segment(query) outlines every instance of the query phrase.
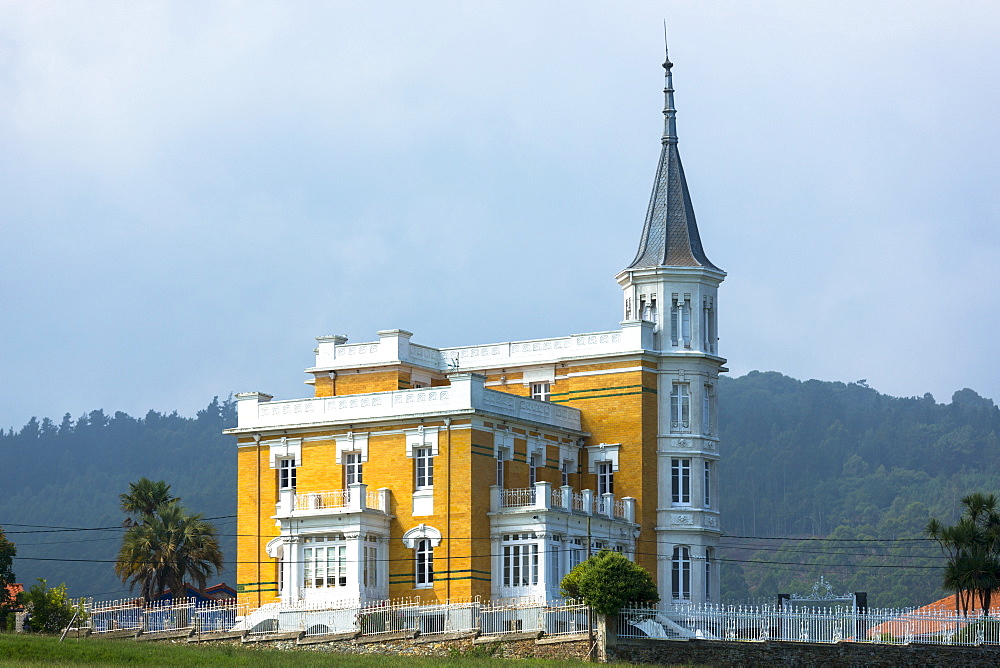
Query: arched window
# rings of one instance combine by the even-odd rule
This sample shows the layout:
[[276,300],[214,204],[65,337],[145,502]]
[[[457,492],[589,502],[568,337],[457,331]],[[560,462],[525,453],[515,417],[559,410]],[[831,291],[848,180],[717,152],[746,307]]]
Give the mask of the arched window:
[[416,545],[415,562],[415,582],[416,588],[428,588],[432,587],[434,574],[433,559],[433,547],[430,539],[422,539],[417,541]]
[[678,600],[689,600],[691,597],[691,572],[690,549],[685,546],[678,546],[673,548],[672,567],[672,598]]
[[434,548],[439,545],[442,539],[441,533],[436,528],[421,524],[404,533],[402,540],[407,547],[415,550],[414,573],[414,588],[432,588],[434,577],[433,552]]

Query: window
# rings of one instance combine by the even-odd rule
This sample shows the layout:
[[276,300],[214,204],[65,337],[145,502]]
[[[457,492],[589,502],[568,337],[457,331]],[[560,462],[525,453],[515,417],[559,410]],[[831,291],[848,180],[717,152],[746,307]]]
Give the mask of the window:
[[711,548],[706,548],[705,571],[705,601],[711,600],[712,596],[712,571],[714,556],[714,550]]
[[531,398],[542,401],[549,401],[550,395],[550,382],[538,382],[536,383],[531,383]]
[[538,543],[534,542],[535,536],[532,532],[522,534],[509,534],[503,536],[503,587],[518,587],[533,586],[539,584],[539,560]]
[[303,561],[304,587],[311,588],[343,587],[347,585],[346,545],[341,534],[329,536],[313,536],[304,538]]
[[704,386],[702,409],[702,433],[707,434],[712,434],[712,388],[709,384]]
[[556,534],[551,537],[547,557],[548,573],[546,578],[549,586],[558,585],[562,579],[561,558],[562,536]]
[[496,485],[504,488],[505,477],[504,462],[506,456],[506,449],[502,448],[498,448],[496,458],[497,466]]
[[296,460],[293,458],[284,458],[279,460],[279,465],[278,469],[279,475],[279,489],[295,489],[296,485]]
[[675,431],[685,431],[690,429],[690,404],[689,385],[685,383],[673,383],[671,395],[671,429]]
[[568,568],[571,569],[584,561],[584,553],[583,540],[580,538],[575,538],[570,541],[569,558]]
[[378,552],[377,537],[370,535],[366,535],[364,540],[363,553],[363,569],[362,574],[363,586],[368,587],[376,587],[379,585],[378,578]]
[[422,539],[417,541],[416,545],[415,562],[415,582],[416,588],[431,588],[433,585],[434,574],[433,563],[433,549],[431,540],[427,539]]
[[711,479],[712,467],[711,462],[704,462],[704,481],[703,485],[704,493],[704,506],[707,508],[711,507]]
[[413,450],[415,473],[415,489],[419,490],[426,489],[431,489],[433,486],[433,457],[431,448],[416,448]]
[[689,297],[686,296],[684,302],[681,306],[681,334],[683,342],[683,346],[686,348],[691,348],[691,306]]
[[569,476],[571,472],[572,462],[568,460],[563,460],[561,468],[561,486],[569,486]]
[[346,485],[354,484],[363,482],[363,468],[361,460],[361,453],[355,452],[344,454],[345,470],[345,481]]
[[679,295],[674,295],[672,300],[670,320],[671,322],[671,341],[672,345],[676,346],[683,342],[685,348],[691,348],[691,310],[690,297],[686,295],[682,300]]
[[672,502],[675,504],[690,504],[690,459],[672,459],[671,472],[671,480]]
[[597,487],[598,495],[601,496],[606,493],[614,493],[614,476],[612,462],[599,462],[596,464],[597,474]]
[[535,454],[531,454],[528,460],[529,470],[529,487],[533,488],[537,480],[538,456]]
[[672,599],[678,599],[689,600],[691,596],[690,585],[691,570],[690,551],[688,547],[678,546],[673,549],[672,566]]

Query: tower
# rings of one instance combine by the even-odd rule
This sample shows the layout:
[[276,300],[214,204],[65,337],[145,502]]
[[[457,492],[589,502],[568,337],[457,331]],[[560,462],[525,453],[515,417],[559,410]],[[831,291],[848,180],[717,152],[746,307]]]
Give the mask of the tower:
[[657,578],[662,600],[719,600],[718,545],[721,532],[719,518],[716,388],[725,360],[718,355],[717,292],[726,274],[706,257],[701,241],[678,149],[672,79],[672,62],[665,58],[665,121],[661,152],[648,208],[635,260],[615,277],[623,289],[624,321],[653,322],[653,353],[657,360],[658,419],[656,441],[657,475],[656,538],[657,548]]

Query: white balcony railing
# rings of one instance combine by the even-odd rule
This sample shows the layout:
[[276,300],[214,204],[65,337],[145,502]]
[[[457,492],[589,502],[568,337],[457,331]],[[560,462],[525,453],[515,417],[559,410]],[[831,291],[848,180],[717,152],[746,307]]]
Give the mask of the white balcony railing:
[[591,490],[575,492],[568,486],[552,489],[549,482],[538,482],[531,488],[504,489],[497,486],[491,487],[491,511],[498,511],[506,509],[553,510],[590,515],[597,515],[629,522],[635,522],[635,499],[631,497],[617,499],[609,493],[599,497]]
[[390,489],[384,488],[374,491],[368,491],[365,484],[355,484],[346,489],[296,493],[294,490],[282,490],[279,494],[279,500],[277,504],[277,515],[283,516],[293,513],[315,513],[330,512],[339,513],[372,510],[388,513],[390,503],[389,499]]

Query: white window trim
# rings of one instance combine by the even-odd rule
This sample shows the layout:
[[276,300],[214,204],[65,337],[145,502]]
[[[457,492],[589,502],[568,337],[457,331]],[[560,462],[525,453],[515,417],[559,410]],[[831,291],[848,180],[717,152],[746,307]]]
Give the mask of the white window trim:
[[278,468],[278,461],[281,459],[287,459],[294,458],[299,467],[302,462],[301,451],[302,439],[282,437],[281,439],[270,444],[269,455],[269,460],[270,468],[274,469]]
[[368,445],[369,433],[362,433],[348,432],[347,434],[339,435],[334,437],[336,445],[335,463],[339,465],[345,464],[343,454],[357,452],[361,455],[360,463],[366,463],[368,460]]
[[414,429],[408,429],[404,430],[406,449],[406,458],[414,458],[413,451],[415,448],[428,447],[432,448],[432,456],[436,457],[439,453],[439,433],[440,427],[421,427]]
[[529,386],[534,383],[548,382],[550,386],[555,383],[555,366],[546,366],[548,367],[537,369],[527,369],[522,372],[522,382],[525,386]]
[[442,538],[440,531],[433,527],[422,523],[417,526],[410,529],[403,534],[402,541],[407,548],[411,549],[415,549],[418,541],[424,539],[430,539],[432,548],[440,545]]
[[605,444],[603,443],[595,446],[587,446],[588,456],[588,466],[587,473],[596,474],[596,464],[599,462],[611,462],[612,466],[612,473],[619,471],[619,452],[621,445],[620,443],[612,444]]

